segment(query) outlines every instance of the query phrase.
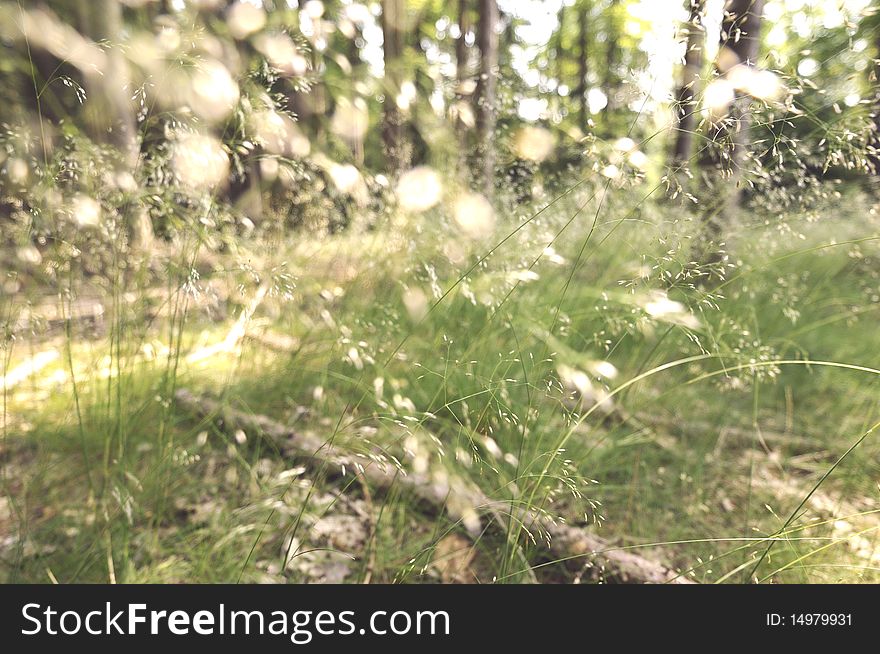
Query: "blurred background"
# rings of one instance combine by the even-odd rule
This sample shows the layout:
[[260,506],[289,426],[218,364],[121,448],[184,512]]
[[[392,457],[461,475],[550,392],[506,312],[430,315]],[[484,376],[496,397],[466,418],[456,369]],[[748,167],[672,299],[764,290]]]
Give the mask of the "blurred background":
[[[492,202],[498,185],[527,200],[544,183],[563,184],[586,168],[613,178],[634,175],[655,182],[668,173],[753,170],[749,184],[777,188],[788,179],[833,169],[836,177],[864,169],[873,131],[877,15],[867,0],[734,2],[623,1],[593,2],[414,2],[362,3],[160,2],[23,2],[3,3],[3,125],[4,214],[17,223],[15,208],[25,192],[41,219],[28,227],[42,235],[63,205],[75,214],[73,222],[88,223],[101,205],[111,214],[124,201],[130,229],[168,236],[173,225],[165,203],[195,191],[214,190],[221,234],[301,226],[332,231],[345,227],[406,170],[425,165]],[[60,168],[51,183],[39,172],[47,166]],[[73,211],[68,195],[74,194],[85,211]],[[749,126],[738,123],[746,104]],[[134,186],[149,188],[133,201]],[[110,199],[110,185],[124,198]]]

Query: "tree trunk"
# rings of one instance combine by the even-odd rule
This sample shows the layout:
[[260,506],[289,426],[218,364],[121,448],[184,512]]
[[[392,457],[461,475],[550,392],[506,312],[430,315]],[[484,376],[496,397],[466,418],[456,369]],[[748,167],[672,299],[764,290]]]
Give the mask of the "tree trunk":
[[[465,82],[469,76],[469,50],[466,40],[466,35],[471,28],[471,23],[469,11],[469,0],[458,0],[458,25],[460,34],[455,45],[457,87],[456,92],[456,99],[460,107],[469,107],[466,103],[468,100],[464,91]],[[468,123],[459,113],[454,121],[459,145],[458,159],[459,169],[467,179],[468,161]],[[471,121],[470,126],[474,126]]]
[[720,46],[729,50],[736,54],[740,63],[754,65],[760,48],[760,38],[761,18],[763,11],[764,0],[729,0],[726,4],[721,33]]
[[468,48],[465,37],[471,26],[468,8],[469,3],[468,0],[459,0],[458,5],[458,24],[460,35],[456,43],[455,49],[456,59],[456,69],[457,81],[461,84],[468,76]]
[[129,87],[128,67],[121,49],[123,25],[121,4],[115,0],[90,0],[79,5],[87,26],[87,35],[96,42],[108,42],[110,46],[107,50],[105,68],[100,76],[91,76],[87,81],[89,99],[87,108],[88,114],[96,139],[116,146],[128,166],[133,167],[137,163],[136,125],[133,107],[130,99],[132,91]]
[[705,32],[702,23],[705,0],[691,0],[690,13],[687,30],[687,48],[680,86],[677,95],[676,111],[674,120],[675,138],[673,153],[673,166],[680,167],[687,163],[690,158],[692,150],[693,135],[696,125],[696,106],[694,99],[697,94],[699,81],[704,59]]
[[[286,94],[293,112],[299,125],[304,129],[305,133],[313,137],[318,135],[310,133],[311,128],[315,126],[313,100],[309,96],[309,90],[300,88],[291,80],[287,80],[285,84],[286,88]],[[300,12],[304,11],[305,0],[297,0],[297,7]]]
[[555,74],[557,79],[560,83],[565,77],[565,66],[564,47],[563,43],[566,26],[566,20],[568,13],[568,7],[563,3],[559,11],[558,17],[559,25],[556,33],[553,37],[556,39],[555,46]]
[[869,157],[873,164],[875,175],[880,175],[880,25],[874,32],[875,57],[873,69],[869,75],[869,85],[873,89],[875,98],[874,107],[874,124],[873,149],[869,151]]
[[477,89],[477,146],[483,193],[489,198],[493,196],[495,160],[494,135],[496,120],[497,100],[498,35],[496,28],[499,21],[499,14],[496,0],[479,0],[479,17],[477,42],[480,52],[480,73]]
[[617,15],[619,0],[611,0],[607,9],[608,25],[606,41],[607,47],[605,76],[603,85],[607,98],[606,113],[610,117],[612,112],[618,107],[617,93],[619,82],[617,75],[617,69],[620,53],[617,31],[618,24]]
[[[753,66],[757,59],[760,47],[760,31],[764,0],[728,0],[722,24],[719,55],[716,61],[716,72],[723,74],[732,66],[724,60],[732,60],[730,53],[736,56],[736,62],[740,65]],[[738,208],[741,197],[740,181],[743,169],[746,163],[750,133],[751,116],[749,97],[738,93],[728,118],[713,134],[714,139],[727,142],[731,177],[721,214],[724,221],[728,222],[729,215]]]
[[[702,159],[702,164],[715,165],[720,175],[714,184],[711,201],[707,201],[705,219],[707,241],[702,254],[696,255],[697,259],[707,263],[720,263],[723,259],[723,254],[719,247],[729,226],[733,221],[740,205],[743,170],[746,165],[750,138],[750,97],[738,92],[726,116],[718,121],[709,128],[709,139],[712,145]],[[724,75],[735,65],[753,66],[759,53],[761,20],[764,0],[727,0],[721,29],[719,53],[715,63],[716,74]]]
[[384,42],[383,49],[385,72],[385,96],[382,135],[388,171],[396,177],[406,165],[403,123],[403,116],[397,105],[397,97],[400,92],[403,80],[402,78],[403,32],[405,16],[405,0],[383,0],[382,25]]
[[587,78],[589,69],[588,64],[588,8],[586,3],[582,3],[578,10],[579,50],[579,68],[577,92],[579,103],[579,120],[581,129],[586,132],[588,128],[589,114],[589,110],[587,94],[587,87],[588,83]]

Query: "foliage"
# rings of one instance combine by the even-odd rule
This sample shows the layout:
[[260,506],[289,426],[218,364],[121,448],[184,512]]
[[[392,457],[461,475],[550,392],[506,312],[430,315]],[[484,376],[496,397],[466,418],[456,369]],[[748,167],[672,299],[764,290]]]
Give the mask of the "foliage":
[[[407,1],[402,12],[403,49],[387,62],[382,48],[389,3],[180,0],[0,2],[0,83],[11,92],[0,108],[0,372],[3,384],[0,567],[9,581],[594,581],[588,561],[548,561],[545,533],[512,519],[518,507],[593,530],[619,546],[638,548],[700,582],[877,581],[878,467],[875,320],[880,294],[876,176],[876,11],[860,0],[830,6],[768,0],[757,61],[726,61],[720,2],[705,5],[706,51],[690,110],[697,114],[691,158],[672,162],[674,101],[684,46],[685,3],[624,0],[500,3],[497,96],[482,86],[477,2]],[[399,488],[380,493],[352,471],[312,460],[292,461],[264,438],[186,413],[173,400],[182,386],[313,435],[359,461],[425,477],[449,494],[442,515],[432,515]],[[470,487],[493,499],[491,507],[467,504]],[[495,164],[486,181],[481,165],[488,153]]]

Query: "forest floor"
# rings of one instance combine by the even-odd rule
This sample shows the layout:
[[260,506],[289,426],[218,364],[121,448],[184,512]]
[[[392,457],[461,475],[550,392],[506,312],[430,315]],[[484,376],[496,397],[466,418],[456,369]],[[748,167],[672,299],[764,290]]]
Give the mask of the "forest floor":
[[[250,284],[202,254],[202,274],[157,290],[131,285],[100,294],[87,335],[74,320],[36,337],[9,339],[4,365],[0,566],[7,581],[48,582],[396,582],[589,581],[591,556],[562,562],[548,555],[541,537],[487,509],[456,501],[456,487],[472,484],[503,507],[521,506],[589,529],[615,547],[642,554],[699,583],[880,581],[880,409],[877,310],[880,306],[880,217],[861,194],[843,201],[833,192],[810,213],[745,219],[727,245],[733,265],[721,285],[706,282],[691,261],[697,222],[669,203],[646,204],[637,212],[624,192],[600,206],[583,191],[543,213],[509,218],[521,225],[486,240],[465,239],[443,220],[411,221],[236,252],[237,272],[252,271]],[[201,418],[173,400],[180,387],[252,415],[267,417],[352,455],[442,484],[450,498],[438,516],[397,485],[380,490],[318,456],[291,457],[260,437],[210,416]]]

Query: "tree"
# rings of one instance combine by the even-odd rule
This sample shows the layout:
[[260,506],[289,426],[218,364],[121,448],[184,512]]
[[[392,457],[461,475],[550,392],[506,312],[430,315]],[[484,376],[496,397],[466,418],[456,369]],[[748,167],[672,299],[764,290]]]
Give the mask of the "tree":
[[499,21],[499,14],[496,0],[479,0],[479,18],[477,30],[477,43],[480,53],[480,65],[476,96],[477,100],[476,124],[477,130],[477,152],[480,163],[481,187],[487,197],[492,197],[493,191],[495,160],[494,134],[495,130],[497,106],[498,33],[496,29]]
[[[722,52],[726,50],[736,54],[739,63],[754,66],[760,47],[760,31],[764,0],[728,0],[726,5],[721,29],[720,44]],[[719,54],[718,65],[723,61],[723,54]],[[731,66],[727,65],[721,72],[725,72]]]
[[871,157],[874,168],[874,173],[880,175],[880,25],[876,25],[878,14],[874,14],[871,21],[874,32],[875,58],[870,74],[872,79],[869,80],[873,90],[875,99],[874,106],[873,127],[874,125],[873,146],[873,151]]
[[555,64],[555,74],[557,79],[561,81],[565,78],[565,51],[563,45],[563,40],[566,29],[568,13],[569,7],[563,2],[559,9],[558,18],[558,27],[555,33],[551,37],[552,48]]
[[130,100],[132,90],[129,86],[128,66],[121,48],[123,25],[122,5],[114,0],[95,0],[80,3],[81,21],[85,27],[84,32],[96,42],[106,42],[110,44],[105,56],[105,68],[100,75],[90,75],[87,80],[88,92],[88,109],[95,138],[114,145],[119,151],[128,167],[133,167],[137,160],[136,127],[133,106]]
[[[764,0],[728,0],[725,10],[721,28],[719,53],[715,63],[717,74],[726,75],[737,66],[754,67],[760,48],[760,31]],[[719,215],[724,222],[729,222],[730,213],[739,207],[741,196],[740,183],[748,152],[751,120],[750,109],[750,96],[738,91],[728,115],[724,120],[718,121],[711,131],[712,140],[724,148],[723,156],[729,165],[730,177],[726,185],[726,192],[720,196],[722,204],[713,215]],[[708,222],[715,233],[721,229],[714,217]]]
[[579,64],[577,94],[579,102],[579,121],[581,129],[586,130],[588,125],[589,115],[589,109],[587,95],[588,74],[589,70],[588,59],[588,19],[589,7],[586,1],[583,1],[578,8],[578,50]]
[[385,97],[382,135],[387,167],[390,172],[396,175],[407,166],[404,140],[403,115],[397,105],[397,97],[402,87],[405,4],[404,0],[383,0],[382,20],[384,65],[385,69]]
[[473,113],[466,118],[461,115],[461,106],[470,112],[470,106],[465,99],[466,95],[464,91],[469,75],[469,48],[467,42],[467,35],[471,28],[471,19],[469,5],[469,0],[458,0],[458,20],[459,35],[455,44],[456,80],[457,86],[455,95],[459,108],[456,114],[455,124],[459,148],[459,161],[462,170],[467,170],[468,134],[468,128],[473,126]]
[[620,4],[619,0],[611,0],[606,10],[607,24],[606,39],[606,63],[603,84],[607,98],[607,110],[609,114],[618,108],[618,101],[617,94],[620,81],[617,72],[621,55],[621,49],[618,36],[620,22],[618,15]]
[[684,64],[681,74],[681,83],[677,92],[674,122],[675,139],[672,156],[673,165],[677,167],[686,163],[691,156],[693,136],[696,125],[696,105],[694,101],[697,94],[699,81],[703,66],[704,58],[705,33],[702,23],[705,0],[690,0],[690,12],[686,30],[687,34],[687,46]]
[[458,5],[458,18],[459,36],[455,43],[456,69],[457,80],[460,85],[468,76],[468,66],[469,60],[468,47],[466,39],[466,35],[471,28],[468,0],[459,0]]

